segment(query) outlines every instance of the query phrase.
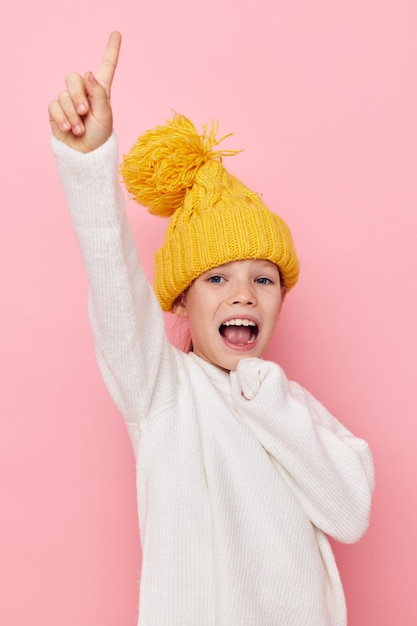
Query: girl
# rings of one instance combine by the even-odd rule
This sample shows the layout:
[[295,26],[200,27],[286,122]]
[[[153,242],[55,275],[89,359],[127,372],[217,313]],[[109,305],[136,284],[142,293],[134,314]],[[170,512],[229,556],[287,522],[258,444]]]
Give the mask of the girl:
[[[155,293],[148,284],[141,267],[125,214],[117,173],[118,150],[112,127],[110,92],[121,42],[119,33],[112,33],[98,75],[67,75],[67,89],[49,106],[54,150],[90,282],[90,313],[99,364],[108,388],[126,420],[137,459],[137,491],[143,557],[140,596],[139,626],[345,626],[346,612],[343,591],[327,535],[344,542],[357,541],[367,528],[373,484],[373,464],[367,444],[347,431],[316,399],[294,382],[289,382],[279,365],[260,359],[274,331],[285,295],[298,280],[298,263],[288,227],[258,197],[224,169],[213,129],[200,136],[190,122],[181,116],[143,135],[123,162],[122,173],[129,191],[154,214],[172,216],[165,241],[155,257]],[[162,309],[188,319],[192,348],[187,354],[171,346],[165,334]]]

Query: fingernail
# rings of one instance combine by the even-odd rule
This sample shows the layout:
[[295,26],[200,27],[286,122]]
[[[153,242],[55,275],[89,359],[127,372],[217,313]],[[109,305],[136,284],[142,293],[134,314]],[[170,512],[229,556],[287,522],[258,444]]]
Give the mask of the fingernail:
[[67,122],[63,122],[61,125],[61,129],[64,131],[70,130],[69,129],[70,127],[68,123]]
[[80,103],[77,107],[77,111],[79,114],[83,114],[87,111],[87,107],[85,103]]
[[83,130],[83,129],[82,125],[78,124],[73,128],[74,135],[75,134],[81,134]]

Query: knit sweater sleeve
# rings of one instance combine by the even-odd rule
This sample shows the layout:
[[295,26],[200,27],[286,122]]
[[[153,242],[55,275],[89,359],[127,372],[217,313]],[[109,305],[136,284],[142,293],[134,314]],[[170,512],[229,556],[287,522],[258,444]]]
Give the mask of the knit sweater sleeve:
[[[90,319],[95,341],[97,358],[105,383],[127,422],[132,438],[136,438],[141,421],[147,418],[153,397],[157,396],[161,405],[160,412],[171,400],[175,391],[175,381],[172,348],[167,339],[161,309],[152,289],[145,276],[138,257],[135,243],[125,214],[123,194],[118,181],[118,150],[116,138],[113,134],[104,145],[91,153],[85,154],[74,151],[52,137],[52,144],[74,229],[78,239],[89,281],[89,307]],[[154,394],[157,385],[162,393]]]
[[368,527],[372,494],[374,487],[374,473],[372,457],[367,442],[356,437],[328,412],[323,405],[297,383],[289,381],[280,367],[275,364],[254,359],[240,361],[234,383],[238,386],[236,396],[240,411],[277,468],[298,498],[313,524],[327,534],[339,541],[349,543],[358,540]]

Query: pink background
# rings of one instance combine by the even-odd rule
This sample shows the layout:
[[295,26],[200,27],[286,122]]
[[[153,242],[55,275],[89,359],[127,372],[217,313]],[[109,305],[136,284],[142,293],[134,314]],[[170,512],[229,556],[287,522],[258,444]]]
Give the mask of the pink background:
[[[124,43],[113,99],[121,152],[126,152],[141,130],[165,121],[175,109],[201,124],[215,117],[223,132],[236,131],[228,146],[246,149],[228,162],[229,168],[257,191],[290,222],[303,266],[299,284],[286,301],[277,337],[267,356],[279,360],[289,374],[319,397],[350,429],[370,442],[376,462],[377,486],[370,529],[362,541],[352,546],[334,545],[346,592],[351,626],[416,626],[416,406],[412,400],[416,387],[416,250],[417,12],[415,0],[212,0],[204,4],[195,0],[140,2],[85,0],[64,5],[53,0],[28,3],[11,2],[2,8],[1,71],[1,237],[0,516],[0,624],[7,626],[135,626],[139,562],[133,456],[123,422],[107,394],[96,367],[86,308],[86,281],[49,146],[47,103],[61,91],[65,73],[97,68],[109,31],[122,30]],[[147,272],[151,275],[152,254],[167,225],[130,204],[129,211]]]

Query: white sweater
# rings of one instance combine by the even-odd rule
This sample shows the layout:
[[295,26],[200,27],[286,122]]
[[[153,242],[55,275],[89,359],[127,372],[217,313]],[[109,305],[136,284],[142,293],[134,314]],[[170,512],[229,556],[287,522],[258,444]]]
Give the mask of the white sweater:
[[139,626],[343,626],[347,623],[344,595],[327,534],[342,542],[355,542],[367,529],[373,483],[373,463],[367,444],[350,433],[323,406],[298,384],[288,381],[279,365],[257,359],[243,359],[235,372],[226,373],[193,354],[183,354],[167,341],[160,306],[144,275],[124,211],[123,197],[118,182],[118,149],[114,135],[104,146],[85,156],[52,139],[68,203],[90,281],[90,313],[99,365],[108,388],[126,421],[137,457],[137,494],[143,555],[139,612]]

